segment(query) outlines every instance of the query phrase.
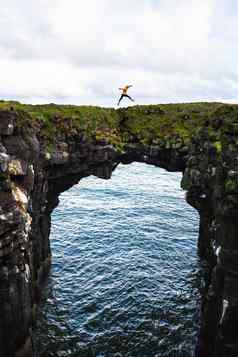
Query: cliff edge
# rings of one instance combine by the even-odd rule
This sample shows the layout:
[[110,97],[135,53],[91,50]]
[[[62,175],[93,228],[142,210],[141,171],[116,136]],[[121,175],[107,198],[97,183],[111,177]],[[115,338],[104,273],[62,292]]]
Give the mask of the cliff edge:
[[5,357],[21,357],[32,356],[32,327],[44,277],[49,270],[51,259],[49,237],[52,210],[57,206],[60,193],[70,188],[82,178],[91,175],[109,179],[113,171],[119,163],[143,162],[183,173],[181,185],[186,192],[186,201],[198,210],[200,217],[200,225],[198,241],[198,254],[209,261],[212,267],[209,286],[203,299],[202,305],[200,334],[197,349],[197,356],[221,357],[238,355],[238,227],[236,223],[238,208],[238,106],[219,103],[199,103],[137,106],[115,110],[110,108],[67,106],[51,104],[42,106],[24,105],[17,102],[0,101],[0,317],[0,354]]

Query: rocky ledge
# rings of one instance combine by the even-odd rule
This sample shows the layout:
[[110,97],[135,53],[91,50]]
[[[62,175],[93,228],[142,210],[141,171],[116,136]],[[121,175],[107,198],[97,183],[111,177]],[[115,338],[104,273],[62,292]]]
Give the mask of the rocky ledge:
[[59,106],[52,104],[44,106],[34,106],[2,101],[0,105],[0,317],[0,348],[1,356],[8,357],[32,356],[32,327],[44,277],[48,273],[51,261],[51,253],[49,239],[52,210],[57,206],[60,193],[68,189],[85,176],[93,175],[109,180],[113,171],[119,163],[143,162],[161,167],[171,171],[181,171],[183,175],[181,185],[186,191],[186,201],[198,210],[200,217],[200,227],[198,241],[198,253],[201,258],[207,259],[212,267],[208,286],[202,302],[200,335],[196,351],[198,357],[213,357],[238,356],[238,226],[236,221],[238,210],[238,106],[218,103],[204,103],[139,106],[117,110],[93,107]]

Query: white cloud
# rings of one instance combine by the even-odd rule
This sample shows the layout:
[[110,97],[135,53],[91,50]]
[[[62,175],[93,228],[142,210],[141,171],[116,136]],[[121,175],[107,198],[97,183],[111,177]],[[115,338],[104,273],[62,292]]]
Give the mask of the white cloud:
[[238,8],[235,1],[209,0],[120,0],[88,0],[84,2],[76,0],[40,0],[26,1],[10,0],[1,5],[0,28],[0,96],[29,101],[50,101],[110,105],[116,103],[119,85],[129,82],[134,83],[133,92],[139,103],[150,102],[162,102],[223,99],[234,99],[238,88],[237,39],[236,21],[234,7]]

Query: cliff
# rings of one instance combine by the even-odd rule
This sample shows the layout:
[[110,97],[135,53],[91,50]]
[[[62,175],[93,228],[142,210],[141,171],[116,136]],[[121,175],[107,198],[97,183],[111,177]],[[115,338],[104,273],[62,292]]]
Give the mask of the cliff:
[[61,106],[56,105],[34,106],[2,101],[0,105],[0,317],[0,345],[1,357],[32,356],[32,325],[42,286],[42,282],[50,267],[51,255],[49,239],[52,210],[57,206],[60,193],[68,189],[79,181],[82,177],[93,175],[107,179],[119,163],[143,162],[183,173],[181,185],[187,192],[186,196],[187,202],[197,209],[200,215],[200,227],[198,241],[198,252],[201,257],[209,260],[212,266],[209,286],[202,302],[201,327],[197,352],[200,357],[221,357],[238,355],[237,329],[238,325],[238,227],[236,223],[238,204],[238,106],[218,103],[204,103],[137,106],[118,110],[93,107]]

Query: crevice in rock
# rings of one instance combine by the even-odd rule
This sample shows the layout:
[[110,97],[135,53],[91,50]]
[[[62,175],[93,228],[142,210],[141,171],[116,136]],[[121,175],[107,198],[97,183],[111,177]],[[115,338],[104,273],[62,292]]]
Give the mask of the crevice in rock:
[[[113,171],[119,163],[129,164],[134,161],[142,162],[164,168],[169,171],[179,171],[183,173],[181,185],[187,192],[186,199],[189,204],[196,208],[200,215],[200,226],[198,242],[198,252],[201,258],[208,260],[213,268],[208,288],[203,299],[200,336],[197,348],[197,357],[217,357],[236,356],[238,349],[236,332],[238,325],[238,242],[237,238],[238,188],[238,107],[219,103],[199,103],[133,107],[117,110],[101,108],[60,107],[56,105],[42,106],[28,106],[17,103],[8,108],[8,104],[2,103],[0,107],[0,304],[0,350],[8,357],[32,355],[31,336],[32,317],[40,295],[42,282],[50,267],[51,255],[49,239],[52,210],[57,206],[59,194],[71,187],[84,177],[92,175],[109,180]],[[14,241],[14,247],[5,251],[1,248],[7,238],[10,242]]]

